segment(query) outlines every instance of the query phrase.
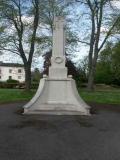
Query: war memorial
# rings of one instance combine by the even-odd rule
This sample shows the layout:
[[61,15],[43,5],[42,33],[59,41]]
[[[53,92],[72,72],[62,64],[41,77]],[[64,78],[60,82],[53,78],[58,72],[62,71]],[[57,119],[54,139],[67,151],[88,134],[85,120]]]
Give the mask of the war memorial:
[[78,93],[75,83],[75,81],[73,80],[71,75],[67,75],[67,69],[65,66],[65,60],[66,62],[65,55],[65,21],[63,17],[56,17],[54,21],[53,38],[53,47],[52,52],[51,65],[49,68],[49,74],[48,76],[44,75],[40,82],[38,90],[36,94],[29,103],[27,103],[24,107],[24,114],[46,114],[65,115],[90,115],[89,111],[90,107],[82,100]]

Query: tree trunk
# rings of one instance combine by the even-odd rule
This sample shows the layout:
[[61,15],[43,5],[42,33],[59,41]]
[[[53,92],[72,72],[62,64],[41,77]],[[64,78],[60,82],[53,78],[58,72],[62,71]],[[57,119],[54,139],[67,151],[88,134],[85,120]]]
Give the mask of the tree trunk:
[[88,83],[87,87],[88,91],[93,91],[94,89],[94,81],[95,71],[95,67],[92,66],[90,70],[89,70]]
[[94,82],[96,70],[97,61],[98,55],[98,50],[96,49],[94,56],[94,58],[92,60],[92,64],[90,68],[89,69],[88,82],[88,86],[87,87],[88,91],[93,91],[94,89]]
[[25,67],[25,90],[28,91],[30,90],[31,86],[31,65],[27,64],[26,63],[24,69]]

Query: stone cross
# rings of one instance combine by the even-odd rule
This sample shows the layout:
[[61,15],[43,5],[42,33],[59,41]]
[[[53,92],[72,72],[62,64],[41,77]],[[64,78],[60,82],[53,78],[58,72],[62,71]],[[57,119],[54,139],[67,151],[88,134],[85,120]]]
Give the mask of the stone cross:
[[54,19],[54,23],[53,36],[53,51],[52,56],[55,57],[60,56],[58,57],[63,56],[65,55],[65,42],[64,27],[65,21],[63,17],[57,17]]

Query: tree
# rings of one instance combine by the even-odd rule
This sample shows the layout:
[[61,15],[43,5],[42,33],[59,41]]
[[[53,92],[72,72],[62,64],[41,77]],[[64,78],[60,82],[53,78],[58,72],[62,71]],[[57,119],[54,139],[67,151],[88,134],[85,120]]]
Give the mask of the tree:
[[119,53],[120,49],[120,42],[118,42],[115,44],[109,43],[106,45],[104,50],[100,52],[99,58],[97,59],[99,59],[97,64],[95,80],[97,84],[98,83],[113,84],[120,85],[120,51]]
[[108,85],[112,84],[113,80],[113,79],[112,64],[111,66],[112,62],[112,45],[114,44],[108,43],[105,47],[105,49],[104,50],[100,52],[96,68],[95,82],[98,83],[99,83],[110,84]]
[[41,77],[41,74],[38,68],[35,68],[33,72],[32,73],[32,81],[35,82],[39,82]]
[[[30,48],[28,52],[28,55],[26,55],[26,51],[24,45],[24,40],[25,42],[24,36],[26,36],[25,30],[26,32],[26,27],[28,27],[28,25],[24,22],[23,18],[29,18],[29,16],[28,12],[30,12],[30,6],[25,5],[24,6],[25,2],[24,0],[4,0],[6,1],[2,1],[1,10],[1,16],[3,19],[3,23],[8,25],[9,29],[11,29],[12,34],[6,33],[8,34],[4,37],[2,45],[0,47],[1,50],[11,51],[12,52],[19,55],[21,57],[24,64],[25,74],[25,82],[26,90],[28,90],[30,89],[31,81],[31,68],[32,60],[35,49],[35,40],[38,26],[39,22],[39,0],[32,0],[31,5],[33,9],[33,21],[31,27],[31,34],[29,35],[30,39],[29,40],[29,44]],[[28,40],[27,38],[27,42],[28,44]],[[10,47],[8,46],[9,43]],[[7,31],[8,33],[8,30]],[[8,44],[7,43],[8,41]]]
[[[63,0],[44,0],[46,1],[38,0],[31,0],[27,3],[24,3],[27,1],[23,0],[6,0],[4,1],[2,0],[2,4],[0,6],[0,14],[3,21],[2,25],[7,23],[6,28],[6,30],[1,37],[0,42],[1,40],[0,50],[5,51],[9,51],[18,55],[21,57],[24,64],[25,72],[25,78],[26,90],[30,89],[31,81],[31,66],[33,58],[36,52],[42,53],[41,52],[41,50],[45,50],[51,47],[52,45],[52,34],[51,34],[53,30],[53,21],[55,16],[66,16],[67,12],[68,3],[65,4]],[[10,33],[8,33],[9,31],[10,29]]]
[[[114,33],[115,37],[117,37],[118,41],[120,38],[120,36],[118,36],[118,38],[116,35],[120,35],[120,17],[119,15],[119,19],[116,24],[116,25],[113,30],[113,35]],[[111,21],[114,21],[115,17],[113,14],[113,20]]]
[[118,42],[113,46],[112,51],[112,69],[114,77],[114,79],[113,83],[119,85],[120,85],[120,41]]
[[[90,18],[91,30],[89,42],[86,42],[86,44],[89,43],[89,66],[88,83],[88,90],[93,90],[94,88],[94,79],[96,71],[96,67],[98,58],[98,55],[101,50],[108,39],[111,35],[113,30],[120,20],[119,18],[120,14],[120,10],[119,9],[116,13],[116,18],[115,16],[114,21],[110,21],[110,12],[108,15],[105,10],[106,8],[109,9],[112,5],[113,0],[80,0],[76,0],[76,2],[79,2],[87,8],[88,8],[88,12],[84,14],[86,15]],[[102,29],[103,28],[105,28],[105,34],[103,34]],[[113,7],[112,8],[113,10]],[[113,23],[110,23],[111,22]]]
[[[81,84],[80,82],[86,82],[86,72],[85,74],[86,70],[86,65],[78,68],[74,62],[66,56],[66,66],[68,70],[68,75],[72,75],[73,79],[75,79],[78,89],[79,88]],[[44,67],[43,74],[44,74],[48,75],[49,69],[50,64],[51,66],[51,61],[52,51],[48,51],[50,52],[45,53],[43,56],[45,60],[44,63]],[[86,61],[86,58],[85,59]]]
[[54,18],[57,16],[61,16],[65,18],[66,20],[65,30],[66,34],[66,48],[67,52],[73,52],[73,51],[77,44],[77,35],[75,35],[74,30],[72,28],[71,24],[72,24],[74,19],[68,17],[72,14],[71,11],[70,6],[71,8],[71,3],[64,0],[45,0],[42,2],[42,6],[40,7],[44,8],[40,10],[40,18],[42,23],[45,24],[44,29],[46,29],[46,32],[44,32],[42,37],[39,36],[39,34],[36,38],[36,42],[37,42],[39,46],[43,41],[42,45],[43,45],[42,49],[47,48],[47,52],[48,51],[52,49],[52,39],[54,23]]

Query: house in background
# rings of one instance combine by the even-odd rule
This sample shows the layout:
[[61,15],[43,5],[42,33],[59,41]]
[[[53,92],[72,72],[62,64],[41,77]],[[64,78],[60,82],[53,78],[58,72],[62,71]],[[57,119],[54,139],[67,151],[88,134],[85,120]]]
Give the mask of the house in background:
[[6,63],[0,62],[0,81],[4,81],[2,82],[9,80],[7,79],[12,79],[16,80],[20,82],[24,82],[25,80],[25,75],[24,66],[22,64],[12,63]]

